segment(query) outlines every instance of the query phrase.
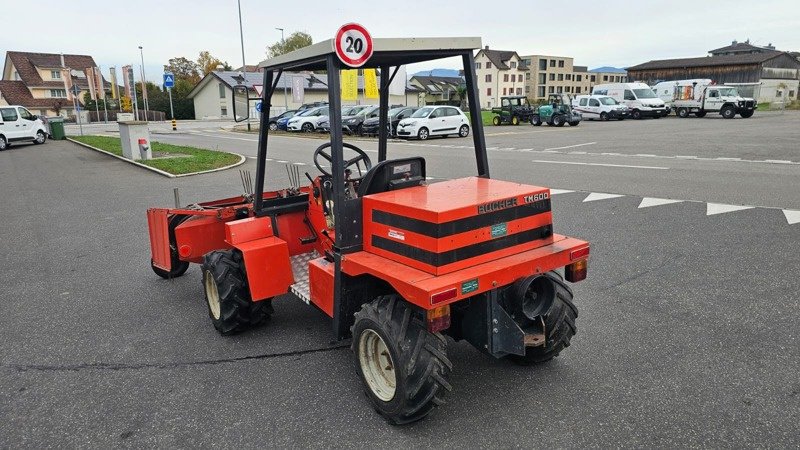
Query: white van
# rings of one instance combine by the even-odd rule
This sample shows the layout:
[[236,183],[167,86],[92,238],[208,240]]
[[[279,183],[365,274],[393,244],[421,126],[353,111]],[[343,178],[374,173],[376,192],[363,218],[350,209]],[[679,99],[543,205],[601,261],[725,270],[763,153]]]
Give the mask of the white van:
[[657,97],[651,88],[647,84],[636,82],[630,83],[620,83],[602,84],[594,86],[592,91],[592,95],[606,95],[616,100],[630,109],[630,116],[634,119],[640,119],[644,117],[651,117],[658,118],[666,116],[669,110],[663,100]]
[[12,105],[0,107],[0,151],[7,149],[12,142],[31,141],[37,144],[42,144],[46,141],[48,133],[46,127],[42,121],[38,116],[32,114],[25,108],[21,106]]
[[604,95],[579,95],[572,100],[573,110],[579,111],[584,119],[593,120],[624,120],[629,114],[629,109],[612,98]]

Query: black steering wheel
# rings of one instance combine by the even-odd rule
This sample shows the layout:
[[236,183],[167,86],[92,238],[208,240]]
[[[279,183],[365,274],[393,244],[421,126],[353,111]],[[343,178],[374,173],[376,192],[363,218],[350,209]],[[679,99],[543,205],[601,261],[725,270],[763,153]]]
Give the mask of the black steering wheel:
[[[360,175],[361,176],[355,177],[350,176],[349,181],[360,181],[372,167],[371,161],[368,155],[361,149],[349,143],[342,143],[343,147],[351,149],[358,154],[356,157],[344,161],[344,167],[345,171],[348,167],[356,165]],[[318,170],[325,175],[330,177],[333,175],[322,167],[319,161],[319,156],[321,156],[331,164],[332,164],[332,158],[329,152],[324,152],[325,149],[331,147],[331,143],[327,142],[316,149],[313,156],[314,163]],[[362,174],[359,164],[358,163],[363,161],[365,168]]]

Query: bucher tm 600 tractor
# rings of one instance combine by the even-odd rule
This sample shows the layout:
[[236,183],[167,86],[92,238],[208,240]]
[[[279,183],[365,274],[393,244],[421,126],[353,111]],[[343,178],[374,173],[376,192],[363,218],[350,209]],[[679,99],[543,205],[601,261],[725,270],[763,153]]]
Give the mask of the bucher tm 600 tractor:
[[[525,365],[548,361],[570,344],[578,314],[569,284],[586,278],[589,243],[553,233],[549,188],[490,179],[472,51],[481,47],[480,38],[421,38],[415,39],[374,39],[374,54],[363,66],[380,69],[380,131],[377,164],[359,147],[342,142],[340,79],[341,64],[328,40],[260,63],[264,73],[262,101],[266,112],[282,71],[328,71],[331,140],[315,150],[313,158],[319,172],[303,187],[295,173],[291,188],[264,192],[268,137],[267,114],[262,114],[254,189],[243,196],[197,204],[190,208],[148,209],[153,269],[163,277],[180,276],[191,262],[201,264],[204,291],[211,321],[221,334],[235,333],[262,322],[272,313],[271,301],[289,292],[332,317],[333,333],[339,339],[351,338],[356,368],[372,405],[389,423],[402,424],[421,419],[442,403],[452,387],[448,379],[453,366],[447,355],[445,336],[468,341],[482,352]],[[388,88],[400,65],[460,56],[466,74],[478,176],[427,184],[425,160],[421,157],[387,159]],[[240,120],[247,109],[246,88],[235,88],[235,113]]]
[[582,118],[581,114],[573,110],[571,106],[569,95],[565,94],[550,94],[548,97],[548,103],[540,106],[531,118],[531,124],[539,127],[542,123],[546,123],[550,126],[562,127],[566,122],[571,126],[577,126],[580,122]]

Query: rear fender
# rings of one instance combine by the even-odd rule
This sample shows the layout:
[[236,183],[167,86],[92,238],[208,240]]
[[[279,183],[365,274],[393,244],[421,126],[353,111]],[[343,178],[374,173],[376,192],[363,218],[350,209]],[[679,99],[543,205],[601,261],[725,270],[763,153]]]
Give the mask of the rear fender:
[[289,255],[289,247],[287,242],[274,236],[270,217],[254,217],[229,222],[225,224],[225,239],[227,244],[239,250],[243,256],[249,289],[253,301],[263,300],[287,293],[290,285],[294,282]]

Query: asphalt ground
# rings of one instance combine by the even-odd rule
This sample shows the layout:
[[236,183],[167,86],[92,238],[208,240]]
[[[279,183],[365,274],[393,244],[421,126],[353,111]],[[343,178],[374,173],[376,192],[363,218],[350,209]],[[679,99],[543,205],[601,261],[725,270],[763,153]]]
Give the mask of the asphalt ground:
[[[578,334],[559,358],[538,367],[523,368],[482,355],[467,344],[450,342],[454,387],[447,404],[420,423],[400,428],[388,426],[372,411],[362,393],[350,350],[331,340],[329,319],[290,295],[275,301],[276,313],[267,326],[233,337],[219,337],[207,318],[198,267],[192,267],[184,277],[166,282],[153,274],[148,265],[146,207],[171,205],[173,187],[180,187],[184,203],[240,194],[237,171],[229,171],[171,180],[67,142],[51,142],[43,146],[16,146],[0,154],[0,231],[0,282],[7,293],[0,307],[0,447],[398,447],[744,447],[797,447],[800,416],[800,348],[798,344],[800,224],[789,225],[780,208],[755,208],[708,216],[708,202],[727,192],[712,180],[689,201],[639,209],[643,195],[667,196],[665,192],[633,192],[648,185],[646,178],[662,188],[686,161],[666,159],[669,171],[586,165],[575,179],[557,163],[547,167],[503,156],[529,152],[491,151],[493,176],[547,186],[551,179],[561,180],[557,188],[578,190],[553,196],[555,231],[589,240],[593,247],[588,280],[573,285],[579,310]],[[475,173],[466,149],[392,144],[391,149],[411,149],[427,156],[432,174],[443,178]],[[797,165],[719,161],[713,169],[695,168],[697,176],[718,170],[721,177],[741,178],[734,167],[747,171],[788,170],[754,176],[782,181],[781,200],[797,193]],[[268,188],[283,187],[287,181],[280,157],[306,163],[316,141],[284,137],[267,172]],[[630,126],[627,122],[592,124],[534,140],[528,147],[542,150],[576,144],[571,135],[595,128],[591,141],[601,142],[605,132],[627,145],[625,135],[598,126]],[[254,147],[248,135],[175,135],[175,141],[197,139],[226,150]],[[617,180],[621,197],[585,202],[603,179]],[[765,159],[790,159],[791,148],[764,155]],[[490,135],[489,146],[522,148],[523,140],[500,144]],[[470,140],[431,140],[430,144],[465,146]],[[632,124],[666,128],[674,118]],[[760,206],[797,207],[789,202],[769,205]],[[251,159],[244,168],[256,169]]]

